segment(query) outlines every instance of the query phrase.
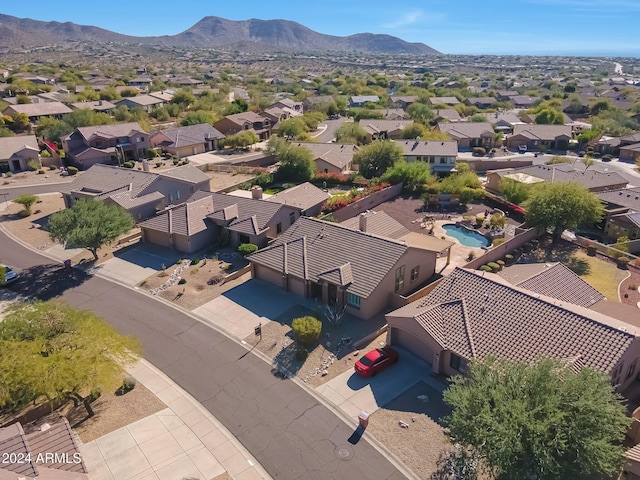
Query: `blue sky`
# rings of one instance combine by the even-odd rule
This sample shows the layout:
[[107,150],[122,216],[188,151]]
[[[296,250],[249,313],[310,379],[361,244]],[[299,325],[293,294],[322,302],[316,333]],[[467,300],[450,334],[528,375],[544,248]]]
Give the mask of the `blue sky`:
[[93,25],[129,35],[161,35],[178,33],[188,28],[204,16],[213,15],[235,20],[252,18],[269,19],[281,18],[296,21],[322,33],[340,35],[368,32],[394,35],[408,41],[422,42],[444,53],[481,54],[512,54],[640,56],[640,30],[637,26],[640,15],[640,0],[516,0],[501,2],[473,0],[400,0],[389,2],[374,0],[322,0],[308,1],[276,0],[271,2],[263,0],[216,1],[196,0],[173,1],[163,0],[111,0],[107,2],[80,2],[76,0],[32,0],[25,2],[10,1],[0,7],[0,13],[40,20],[71,21],[78,24]]

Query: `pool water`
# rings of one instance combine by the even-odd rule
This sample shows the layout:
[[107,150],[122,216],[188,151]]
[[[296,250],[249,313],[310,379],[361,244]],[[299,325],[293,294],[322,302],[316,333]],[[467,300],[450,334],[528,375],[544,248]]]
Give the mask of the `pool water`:
[[466,228],[458,226],[454,224],[445,224],[443,227],[448,236],[452,237],[458,240],[462,245],[470,247],[486,247],[490,244],[489,240],[479,233],[474,231],[467,230]]

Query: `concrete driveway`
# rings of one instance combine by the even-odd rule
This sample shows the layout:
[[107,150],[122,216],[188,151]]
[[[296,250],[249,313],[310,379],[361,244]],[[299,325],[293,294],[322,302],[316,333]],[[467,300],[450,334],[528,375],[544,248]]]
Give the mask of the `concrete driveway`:
[[179,259],[188,257],[189,255],[172,250],[151,245],[141,244],[120,250],[114,253],[114,257],[92,268],[91,272],[100,274],[125,284],[133,286],[138,284],[145,279],[155,274],[164,268],[168,268],[175,264]]
[[239,339],[243,339],[254,333],[254,327],[260,323],[264,325],[276,318],[297,304],[308,305],[309,301],[304,298],[285,291],[269,283],[256,279],[252,279],[226,292],[219,297],[192,311],[209,322],[218,326]]
[[342,374],[323,385],[317,387],[316,391],[332,402],[352,418],[356,418],[363,411],[371,414],[392,400],[417,382],[421,380],[440,391],[444,390],[444,386],[431,377],[431,365],[403,349],[394,347],[399,351],[399,362],[386,370],[371,378],[360,377],[350,370]]

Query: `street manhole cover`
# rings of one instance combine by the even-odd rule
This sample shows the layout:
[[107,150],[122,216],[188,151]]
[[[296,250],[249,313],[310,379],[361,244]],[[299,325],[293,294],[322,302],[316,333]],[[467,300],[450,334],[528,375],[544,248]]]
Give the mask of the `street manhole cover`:
[[342,460],[350,460],[353,456],[354,453],[352,448],[348,445],[340,445],[335,448],[335,453],[338,458]]

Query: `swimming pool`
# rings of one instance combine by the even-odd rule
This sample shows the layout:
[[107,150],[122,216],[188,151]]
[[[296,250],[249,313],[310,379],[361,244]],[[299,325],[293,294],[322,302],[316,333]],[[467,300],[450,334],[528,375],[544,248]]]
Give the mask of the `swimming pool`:
[[479,233],[454,224],[445,224],[443,227],[448,236],[452,237],[458,240],[462,245],[470,247],[476,247],[476,248],[489,246],[490,244],[489,240]]

